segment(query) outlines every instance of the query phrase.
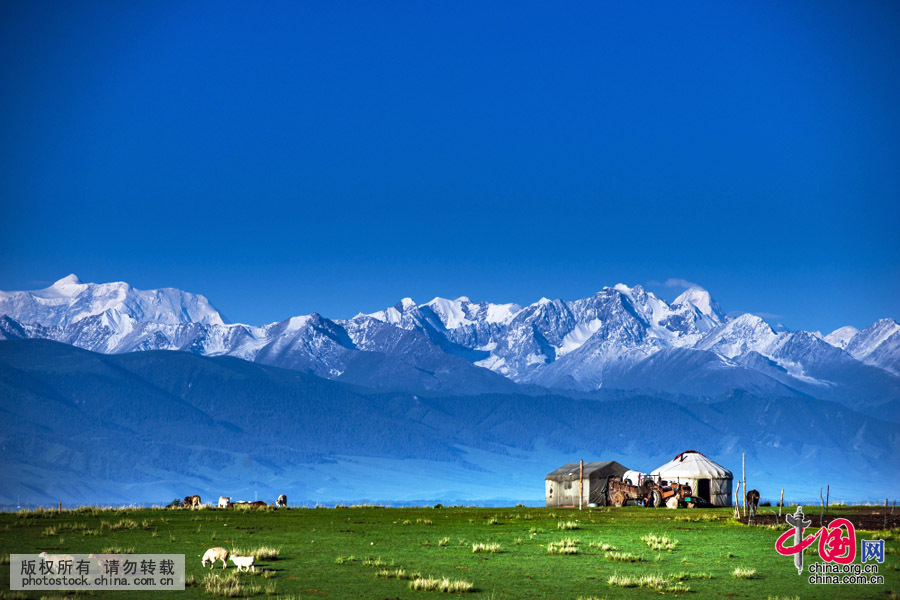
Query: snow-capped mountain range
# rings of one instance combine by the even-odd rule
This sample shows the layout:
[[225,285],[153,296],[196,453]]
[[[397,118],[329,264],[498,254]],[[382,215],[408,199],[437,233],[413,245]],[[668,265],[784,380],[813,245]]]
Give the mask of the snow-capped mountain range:
[[40,291],[0,292],[0,339],[47,338],[106,354],[168,349],[208,356],[226,355],[373,387],[468,392],[505,390],[514,383],[584,392],[600,389],[651,390],[704,396],[739,388],[769,397],[797,395],[838,401],[858,409],[896,417],[900,401],[900,324],[885,318],[860,331],[846,326],[824,336],[817,332],[777,332],[760,317],[750,314],[727,317],[706,290],[690,288],[669,304],[638,285],[605,287],[591,297],[571,301],[542,299],[529,305],[476,303],[463,296],[454,300],[437,298],[421,305],[406,297],[392,307],[344,320],[332,320],[315,313],[261,326],[228,323],[204,296],[173,289],[138,290],[123,282],[99,284],[83,283],[73,274]]

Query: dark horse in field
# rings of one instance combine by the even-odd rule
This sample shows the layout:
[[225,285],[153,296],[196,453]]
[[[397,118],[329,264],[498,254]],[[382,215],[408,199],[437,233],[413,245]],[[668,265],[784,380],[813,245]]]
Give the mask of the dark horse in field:
[[757,490],[754,489],[747,492],[746,497],[746,504],[748,507],[750,516],[752,517],[756,515],[759,503],[760,495]]

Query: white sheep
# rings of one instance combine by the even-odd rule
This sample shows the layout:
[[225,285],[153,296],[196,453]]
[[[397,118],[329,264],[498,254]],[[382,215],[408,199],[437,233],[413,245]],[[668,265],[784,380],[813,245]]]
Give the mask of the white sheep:
[[207,550],[203,556],[202,560],[202,564],[205,568],[208,562],[211,570],[217,561],[221,560],[223,564],[223,569],[225,569],[227,565],[227,561],[229,554],[227,549],[220,547],[214,547]]
[[255,568],[254,564],[255,558],[254,556],[238,556],[232,555],[231,560],[235,565],[239,571],[251,571],[255,572]]

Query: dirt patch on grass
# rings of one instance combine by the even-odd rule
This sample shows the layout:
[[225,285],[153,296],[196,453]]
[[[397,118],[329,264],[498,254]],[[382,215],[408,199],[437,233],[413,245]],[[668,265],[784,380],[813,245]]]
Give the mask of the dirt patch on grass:
[[[836,518],[845,518],[851,522],[856,529],[875,530],[888,530],[900,527],[900,511],[896,511],[892,517],[889,513],[885,522],[884,509],[863,509],[852,512],[842,512],[829,514],[820,519],[820,513],[818,509],[814,510],[810,506],[809,510],[805,510],[806,518],[812,520],[812,527],[817,527],[828,524],[832,520]],[[758,514],[754,520],[755,525],[782,525],[789,526],[784,519],[784,515],[779,519],[777,514]],[[747,524],[748,519],[742,517],[741,522]]]

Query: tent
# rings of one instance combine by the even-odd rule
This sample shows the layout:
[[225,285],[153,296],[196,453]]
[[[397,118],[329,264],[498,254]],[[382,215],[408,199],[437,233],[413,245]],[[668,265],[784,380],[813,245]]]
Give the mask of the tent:
[[579,506],[579,488],[583,485],[582,500],[581,505],[586,506],[591,504],[603,506],[608,505],[607,486],[609,477],[614,476],[622,477],[629,469],[614,461],[605,461],[601,462],[584,462],[583,479],[580,487],[579,480],[581,475],[580,468],[580,463],[569,463],[548,474],[545,479],[545,486],[546,506]]
[[732,506],[732,491],[733,473],[711,460],[701,453],[693,450],[688,450],[678,455],[671,461],[653,471],[650,475],[659,480],[690,485],[694,496],[701,498],[715,506]]

